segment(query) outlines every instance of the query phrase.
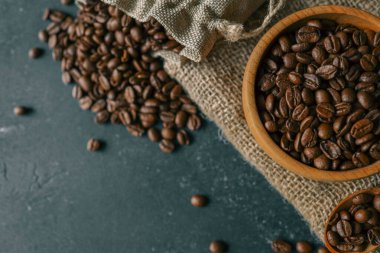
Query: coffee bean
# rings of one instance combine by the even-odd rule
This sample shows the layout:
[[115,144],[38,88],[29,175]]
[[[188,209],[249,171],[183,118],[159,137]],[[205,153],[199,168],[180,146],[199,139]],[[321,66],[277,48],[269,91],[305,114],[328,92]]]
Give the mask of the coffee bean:
[[331,160],[327,158],[324,154],[321,155],[315,158],[313,162],[314,166],[318,169],[324,170],[328,170],[330,168],[331,164]]
[[198,194],[196,194],[191,197],[191,204],[196,207],[203,207],[207,205],[208,203],[208,198],[206,196]]
[[369,109],[374,105],[375,101],[374,97],[369,93],[367,92],[361,91],[357,93],[357,99],[361,106],[366,109],[368,110]]
[[325,156],[331,160],[334,160],[339,158],[342,154],[340,149],[338,145],[335,143],[329,140],[327,141],[323,141],[320,143],[320,147],[321,151],[325,154]]
[[367,134],[371,132],[373,128],[374,124],[368,119],[364,118],[356,122],[352,127],[350,131],[350,133],[354,138],[358,138],[362,137]]
[[177,136],[176,137],[178,144],[182,146],[185,145],[189,145],[190,143],[190,138],[188,134],[185,130],[181,130],[177,132]]
[[373,245],[380,245],[380,232],[378,228],[375,228],[368,230],[367,235],[369,242]]
[[308,242],[304,241],[298,241],[296,244],[296,249],[298,253],[310,253],[312,252],[312,248],[310,244]]
[[346,243],[341,243],[337,245],[336,246],[337,249],[343,252],[347,252],[353,250],[354,247],[355,246],[350,243],[344,242]]
[[339,236],[337,232],[334,232],[330,230],[330,231],[327,232],[327,239],[329,243],[333,246],[337,246],[338,245],[340,240],[339,241]]
[[175,146],[173,142],[169,140],[164,139],[160,142],[159,146],[162,152],[167,153],[172,153],[174,151],[175,147]]
[[360,64],[363,70],[366,71],[373,71],[376,67],[378,62],[376,57],[371,54],[364,54],[360,60]]
[[201,118],[198,116],[194,114],[192,115],[190,115],[187,122],[187,128],[191,130],[192,131],[198,130],[201,126]]
[[360,210],[356,211],[354,216],[356,221],[360,223],[364,223],[368,221],[370,218],[370,214],[367,210],[363,209],[358,209]]
[[319,253],[328,253],[330,252],[326,249],[328,248],[326,248],[322,246],[318,248],[316,252]]
[[92,139],[92,138],[88,140],[87,145],[87,150],[91,152],[93,152],[98,151],[101,147],[101,142],[99,140],[95,139]]
[[373,197],[372,195],[364,193],[360,193],[362,194],[359,194],[352,198],[353,205],[354,204],[358,205],[370,203],[372,201]]
[[313,48],[311,52],[312,54],[313,59],[314,59],[317,64],[322,64],[322,63],[327,57],[327,53],[324,48],[317,46]]
[[368,157],[365,153],[361,152],[355,152],[352,157],[352,161],[356,167],[364,167],[368,165],[370,161]]
[[346,237],[351,236],[352,232],[352,228],[350,223],[349,222],[345,220],[342,220],[337,223],[337,233],[342,237]]
[[380,143],[375,143],[370,147],[369,152],[370,156],[374,159],[376,160],[380,160]]
[[320,37],[320,31],[318,27],[312,26],[302,26],[297,32],[297,39],[301,42],[314,43],[318,41]]
[[292,248],[291,244],[285,241],[281,240],[275,240],[274,242],[273,240],[271,247],[272,245],[272,250],[276,253],[291,253]]
[[341,95],[342,102],[352,103],[355,102],[356,98],[356,95],[354,89],[350,88],[346,88],[342,90]]
[[65,5],[69,5],[73,4],[74,1],[72,0],[61,0],[61,4]]
[[15,106],[13,110],[13,111],[16,116],[20,116],[25,115],[28,113],[29,109],[23,106]]
[[222,253],[226,252],[227,248],[227,246],[224,242],[220,241],[217,241],[215,240],[211,242],[209,246],[209,249],[211,253]]
[[31,48],[28,53],[29,58],[31,59],[35,59],[41,57],[44,51],[42,50],[44,49],[33,47],[35,48]]
[[156,142],[160,141],[161,137],[159,131],[155,128],[150,128],[147,132],[148,137],[150,141],[155,142]]
[[290,51],[291,43],[288,37],[286,36],[281,36],[278,40],[279,45],[282,51],[282,52],[286,53]]

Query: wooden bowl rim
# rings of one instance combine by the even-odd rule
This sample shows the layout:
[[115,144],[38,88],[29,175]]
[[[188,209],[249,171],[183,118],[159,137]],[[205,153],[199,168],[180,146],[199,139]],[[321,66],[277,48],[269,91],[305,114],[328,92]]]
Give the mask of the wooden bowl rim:
[[242,91],[242,98],[244,115],[249,128],[252,134],[261,148],[275,161],[280,165],[290,171],[300,176],[314,180],[327,182],[342,181],[348,181],[367,177],[376,173],[380,172],[380,162],[376,162],[368,166],[356,169],[344,171],[328,171],[320,170],[305,164],[293,158],[282,150],[271,138],[264,127],[260,119],[256,105],[255,89],[257,69],[266,50],[272,41],[288,27],[311,17],[324,14],[342,14],[352,16],[357,16],[366,20],[371,23],[379,23],[380,28],[380,19],[368,12],[351,7],[340,6],[336,5],[327,5],[308,8],[296,12],[284,18],[278,22],[264,34],[255,47],[250,56],[245,69]]
[[[324,233],[324,239],[326,247],[328,248],[331,253],[339,253],[339,251],[336,251],[334,247],[329,243],[327,239],[327,235],[329,224],[329,222],[335,213],[336,213],[341,210],[342,205],[357,195],[363,193],[369,193],[375,195],[380,194],[380,190],[379,186],[374,188],[366,189],[357,191],[350,194],[340,201],[333,210],[329,216],[325,224]],[[370,252],[374,250],[380,246],[376,246],[370,245],[369,246],[366,251],[362,252]],[[349,253],[355,253],[353,252],[346,252]]]

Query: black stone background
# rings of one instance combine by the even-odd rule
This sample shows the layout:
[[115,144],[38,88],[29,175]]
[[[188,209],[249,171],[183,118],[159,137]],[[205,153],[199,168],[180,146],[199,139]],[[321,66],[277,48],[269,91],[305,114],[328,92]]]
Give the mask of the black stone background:
[[[290,204],[285,201],[270,186],[261,175],[246,163],[232,146],[221,139],[216,126],[209,121],[200,132],[195,134],[194,144],[171,155],[165,155],[158,151],[158,146],[143,138],[134,138],[121,126],[101,126],[94,124],[92,113],[81,111],[75,100],[71,98],[71,88],[61,84],[60,64],[52,61],[48,50],[42,59],[32,61],[27,58],[28,48],[35,46],[47,47],[37,40],[37,31],[47,25],[40,17],[46,6],[75,12],[76,7],[62,7],[57,0],[0,0],[0,107],[0,252],[13,253],[78,253],[145,253],[149,252],[168,253],[195,253],[208,252],[209,241],[221,238],[229,243],[231,252],[239,253],[256,252],[270,252],[270,241],[279,237],[291,240],[303,239],[318,243],[306,224]],[[212,201],[208,207],[200,209],[192,207],[189,202],[191,195],[196,193],[206,193]],[[107,142],[106,150],[99,153],[86,152],[86,141],[92,137],[103,139]],[[35,112],[28,117],[14,117],[13,107],[20,104],[35,108]]]

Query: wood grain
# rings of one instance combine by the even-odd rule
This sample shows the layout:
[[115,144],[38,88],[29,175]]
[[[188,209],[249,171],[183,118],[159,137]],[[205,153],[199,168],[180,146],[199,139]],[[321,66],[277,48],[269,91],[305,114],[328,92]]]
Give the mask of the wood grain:
[[271,138],[264,127],[259,117],[258,110],[256,106],[254,85],[256,85],[256,76],[259,65],[262,58],[271,44],[280,34],[300,26],[306,21],[310,19],[326,19],[333,20],[338,23],[351,24],[362,29],[371,29],[375,31],[380,31],[380,19],[370,13],[354,8],[339,6],[319,6],[298,11],[283,19],[276,24],[263,36],[254,49],[250,57],[245,70],[242,92],[243,109],[246,120],[253,136],[264,151],[274,160],[279,164],[288,170],[296,174],[310,179],[328,182],[335,181],[347,181],[367,177],[376,173],[380,172],[380,163],[375,163],[366,167],[345,171],[324,171],[306,165],[296,160],[283,151]]
[[[327,239],[327,234],[329,225],[328,224],[334,215],[342,210],[346,210],[352,205],[352,201],[353,197],[354,197],[361,193],[369,193],[375,195],[376,195],[380,194],[380,188],[373,188],[371,189],[361,190],[353,193],[348,196],[339,202],[337,206],[334,209],[326,222],[325,227],[324,236],[325,240],[325,244],[331,253],[340,253],[339,251],[335,250],[335,248],[331,245],[330,244]],[[369,245],[366,250],[361,253],[365,253],[373,251],[380,246],[377,246]],[[346,252],[349,253],[355,253],[353,252]]]

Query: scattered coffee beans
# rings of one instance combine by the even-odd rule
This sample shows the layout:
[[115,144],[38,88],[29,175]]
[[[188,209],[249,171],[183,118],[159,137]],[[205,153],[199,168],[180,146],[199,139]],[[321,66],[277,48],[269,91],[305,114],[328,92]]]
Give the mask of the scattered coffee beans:
[[215,240],[211,242],[209,246],[209,249],[211,253],[223,253],[227,251],[227,246],[224,242],[220,241],[217,241]]
[[26,107],[22,106],[15,106],[13,110],[14,114],[17,116],[19,116],[24,115],[28,113],[28,109]]
[[208,203],[208,198],[206,196],[197,194],[191,197],[191,204],[196,207],[203,207],[207,205]]
[[101,142],[99,140],[95,139],[89,139],[87,143],[87,150],[91,152],[93,152],[98,151],[101,147]]
[[31,48],[28,53],[29,58],[31,59],[35,59],[40,57],[40,55],[41,57],[43,53],[43,49],[34,47],[35,48]]
[[257,95],[258,107],[265,127],[275,142],[285,151],[296,159],[322,170],[348,170],[366,166],[380,160],[380,62],[380,33],[369,30],[361,30],[351,25],[339,24],[326,20],[311,20],[297,30],[280,36],[269,51],[263,61],[258,76]]
[[[169,76],[165,71],[160,60],[152,56],[152,52],[159,50],[170,50],[177,53],[181,51],[183,47],[172,38],[156,20],[152,19],[146,22],[139,22],[115,8],[98,1],[90,1],[85,5],[81,5],[77,17],[72,17],[60,11],[47,9],[43,12],[43,19],[51,21],[49,25],[38,33],[39,40],[47,43],[52,52],[53,59],[61,61],[62,81],[66,84],[75,83],[71,95],[79,101],[79,106],[84,110],[90,110],[95,113],[95,122],[99,124],[110,122],[114,124],[123,124],[133,136],[143,136],[145,133],[152,142],[159,142],[160,149],[166,153],[172,153],[178,145],[189,145],[190,139],[188,130],[193,131],[197,130],[201,127],[202,121],[197,109],[178,83]],[[70,2],[61,0],[66,3]]]
[[365,193],[357,194],[353,199],[350,200],[350,206],[336,214],[329,220],[329,223],[327,235],[327,239],[331,246],[335,247],[338,250],[344,252],[350,251],[351,252],[357,252],[362,251],[367,248],[369,244],[376,245],[380,245],[380,220],[379,205],[380,195],[373,195]]
[[[273,252],[278,253],[291,253],[293,248],[292,244],[286,241],[282,240],[276,240],[272,241],[272,248]],[[313,249],[311,245],[308,242],[304,241],[297,241],[295,245],[295,249],[297,253],[311,253]],[[324,246],[320,246],[316,251],[318,253],[329,253],[329,251]]]

